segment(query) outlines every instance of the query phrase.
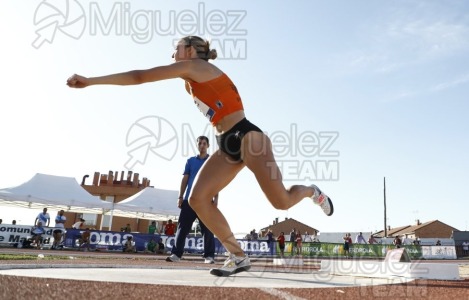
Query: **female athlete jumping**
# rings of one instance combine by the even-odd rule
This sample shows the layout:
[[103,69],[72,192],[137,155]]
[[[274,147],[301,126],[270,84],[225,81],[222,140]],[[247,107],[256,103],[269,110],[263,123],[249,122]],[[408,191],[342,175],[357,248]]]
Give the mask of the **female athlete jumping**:
[[67,79],[67,85],[73,88],[82,88],[93,85],[105,84],[116,85],[133,85],[181,77],[185,82],[185,88],[203,114],[209,119],[216,131],[219,149],[209,158],[200,171],[189,200],[190,204],[205,225],[214,233],[230,254],[223,267],[210,270],[211,275],[226,276],[250,269],[250,261],[237,242],[222,212],[211,201],[245,166],[253,172],[262,190],[272,205],[277,209],[287,210],[306,197],[312,198],[313,202],[321,207],[325,214],[329,216],[333,214],[333,206],[331,200],[315,185],[306,186],[296,185],[286,189],[282,181],[282,176],[273,156],[270,139],[256,126],[246,119],[241,98],[234,84],[226,74],[207,60],[217,58],[216,50],[210,49],[209,42],[197,36],[186,36],[179,41],[173,55],[174,63],[145,70],[137,70],[97,77],[84,77],[76,74]]

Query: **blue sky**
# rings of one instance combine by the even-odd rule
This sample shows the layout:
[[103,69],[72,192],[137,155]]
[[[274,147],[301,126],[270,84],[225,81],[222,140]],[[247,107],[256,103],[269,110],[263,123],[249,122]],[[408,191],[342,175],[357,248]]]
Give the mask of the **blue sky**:
[[[469,178],[468,142],[469,36],[469,4],[465,1],[286,1],[269,1],[269,9],[262,3],[243,1],[230,3],[183,1],[173,4],[157,1],[108,2],[72,1],[20,1],[6,0],[0,11],[0,32],[4,42],[0,62],[2,116],[0,120],[2,146],[0,188],[19,185],[38,173],[76,177],[79,183],[84,174],[125,170],[133,150],[139,149],[141,163],[132,160],[133,170],[159,188],[178,189],[185,160],[194,153],[193,138],[204,133],[212,138],[212,152],[216,147],[213,133],[184,90],[182,79],[130,87],[102,86],[78,90],[66,88],[65,80],[74,73],[92,76],[171,63],[172,44],[191,29],[191,19],[175,21],[172,17],[193,17],[197,26],[193,34],[211,38],[221,57],[213,62],[233,79],[243,99],[247,116],[273,139],[275,152],[284,172],[285,185],[317,183],[333,200],[337,212],[328,218],[307,199],[285,212],[273,209],[258,187],[252,174],[246,169],[220,194],[220,207],[236,232],[245,232],[267,226],[276,218],[292,217],[322,231],[374,231],[383,229],[383,176],[387,181],[388,225],[398,226],[437,219],[461,230],[468,229],[468,202],[464,187]],[[21,212],[3,208],[0,217],[7,223],[10,216],[18,214],[22,224],[33,222],[36,212]],[[159,141],[144,135],[162,129]],[[144,142],[152,143],[152,151],[138,147]],[[175,136],[177,144],[163,144]],[[163,127],[154,125],[155,120],[163,120]]]

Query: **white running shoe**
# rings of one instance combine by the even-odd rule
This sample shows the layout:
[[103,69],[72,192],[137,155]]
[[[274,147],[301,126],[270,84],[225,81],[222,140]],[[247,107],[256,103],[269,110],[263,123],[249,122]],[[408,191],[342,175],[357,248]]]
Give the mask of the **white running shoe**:
[[217,276],[222,276],[224,277],[239,273],[239,272],[248,271],[251,267],[251,265],[250,260],[248,256],[240,257],[230,254],[228,258],[226,259],[224,264],[222,268],[214,269],[210,269],[210,274]]
[[214,264],[215,262],[214,258],[212,257],[206,257],[204,261],[205,264]]
[[320,206],[323,211],[327,216],[331,216],[333,214],[334,210],[332,202],[330,198],[320,190],[317,186],[313,184],[313,185],[310,186],[315,190],[315,192],[312,197],[311,197],[314,203]]
[[180,258],[176,255],[175,254],[171,254],[170,256],[166,258],[166,261],[169,262],[180,262],[181,258]]

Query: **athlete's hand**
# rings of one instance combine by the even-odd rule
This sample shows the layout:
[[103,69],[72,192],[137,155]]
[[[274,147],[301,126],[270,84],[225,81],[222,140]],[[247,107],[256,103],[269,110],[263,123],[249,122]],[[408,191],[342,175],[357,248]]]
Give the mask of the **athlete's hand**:
[[67,79],[67,85],[72,88],[83,88],[89,86],[90,84],[89,80],[86,77],[75,74],[73,75]]
[[183,199],[178,199],[177,205],[179,209],[180,208],[182,207]]

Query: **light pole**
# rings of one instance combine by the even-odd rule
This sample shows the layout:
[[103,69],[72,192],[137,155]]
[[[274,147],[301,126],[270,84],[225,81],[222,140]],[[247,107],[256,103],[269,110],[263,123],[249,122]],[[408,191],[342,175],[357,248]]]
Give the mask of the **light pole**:
[[384,176],[384,187],[383,191],[384,195],[384,237],[387,237],[387,215],[386,198],[386,181]]

